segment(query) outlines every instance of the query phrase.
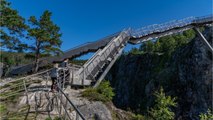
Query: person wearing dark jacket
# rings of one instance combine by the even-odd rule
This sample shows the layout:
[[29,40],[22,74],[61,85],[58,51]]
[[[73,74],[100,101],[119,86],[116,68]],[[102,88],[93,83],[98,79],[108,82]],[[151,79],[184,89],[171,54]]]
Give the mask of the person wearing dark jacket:
[[68,67],[68,59],[65,59],[61,64],[60,66],[63,67]]
[[58,76],[59,78],[58,72],[59,68],[58,67],[58,63],[56,63],[55,62],[54,67],[51,71],[50,76],[52,81],[51,90],[52,92],[54,88],[55,90],[57,86],[56,81],[57,83],[57,80]]

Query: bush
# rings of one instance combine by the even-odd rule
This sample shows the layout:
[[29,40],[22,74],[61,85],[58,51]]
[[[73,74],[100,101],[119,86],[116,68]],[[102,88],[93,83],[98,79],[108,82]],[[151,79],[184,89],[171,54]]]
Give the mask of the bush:
[[170,96],[166,96],[164,92],[163,88],[161,88],[160,91],[155,92],[155,94],[154,94],[156,97],[155,103],[156,103],[154,107],[154,108],[151,109],[151,111],[149,111],[151,115],[152,118],[156,120],[173,120],[175,116],[174,112],[171,111],[170,107],[175,107],[176,105],[176,101],[175,103],[176,98],[171,98]]
[[112,88],[111,87],[109,81],[104,81],[96,88],[89,88],[82,92],[82,96],[88,98],[90,100],[95,101],[99,101],[106,102],[111,101],[114,95],[115,95]]

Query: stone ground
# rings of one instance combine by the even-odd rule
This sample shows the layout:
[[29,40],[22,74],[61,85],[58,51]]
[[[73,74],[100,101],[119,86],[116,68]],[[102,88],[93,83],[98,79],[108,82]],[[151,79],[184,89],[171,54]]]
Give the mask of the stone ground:
[[[72,89],[68,86],[64,91],[64,93],[68,95],[69,99],[73,102],[73,104],[77,106],[77,107],[81,112],[87,120],[92,120],[96,119],[101,120],[112,120],[112,116],[110,111],[104,103],[98,101],[96,102],[90,101],[85,98],[81,97],[81,94],[82,90],[76,90]],[[49,102],[46,96],[48,96],[51,98],[52,98],[58,95],[57,92],[39,91],[33,91],[28,93],[28,101],[30,105],[31,106],[30,111],[35,113],[36,104],[35,100],[35,96],[36,96],[38,100],[37,99],[38,110],[41,111],[46,111]],[[54,101],[53,110],[50,112],[49,113],[52,118],[59,115],[60,106],[59,108],[56,101],[56,99],[52,100]],[[68,113],[69,111],[69,116],[73,119],[77,118],[76,117],[76,113],[71,106],[68,105],[67,108]],[[46,118],[48,118],[48,112],[39,112],[39,113],[36,118],[38,120],[42,120]],[[21,96],[23,97],[20,97],[19,107],[26,105],[27,99],[27,97],[25,96]],[[33,84],[28,88],[37,86],[42,84]],[[65,105],[66,101],[66,100],[64,99],[62,100]],[[62,109],[62,114],[66,114],[65,113]],[[42,85],[43,85],[47,83],[43,82]],[[49,81],[47,84],[51,84]]]

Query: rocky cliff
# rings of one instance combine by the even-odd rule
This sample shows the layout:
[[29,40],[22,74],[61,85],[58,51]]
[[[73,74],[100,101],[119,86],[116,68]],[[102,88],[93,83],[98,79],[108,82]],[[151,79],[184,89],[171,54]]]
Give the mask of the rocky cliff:
[[[147,109],[153,106],[154,97],[153,96],[153,92],[157,90],[161,85],[165,90],[166,94],[177,98],[178,106],[173,109],[176,114],[176,119],[199,119],[198,115],[202,112],[206,112],[208,108],[212,108],[212,102],[213,104],[212,95],[212,73],[213,68],[212,63],[212,54],[199,37],[195,37],[193,40],[186,45],[176,49],[172,54],[169,60],[164,54],[150,53],[134,55],[133,54],[123,55],[120,58],[113,67],[109,73],[106,78],[110,80],[113,87],[114,87],[116,94],[113,101],[116,106],[123,109],[129,109],[137,113],[146,113]],[[212,34],[212,28],[208,28],[203,32],[208,41],[212,44],[213,35]]]

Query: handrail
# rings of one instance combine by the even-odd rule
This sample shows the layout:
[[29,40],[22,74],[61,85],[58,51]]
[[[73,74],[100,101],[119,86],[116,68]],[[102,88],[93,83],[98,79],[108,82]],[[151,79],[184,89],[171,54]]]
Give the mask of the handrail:
[[66,99],[66,101],[67,99],[70,104],[70,106],[71,104],[74,109],[82,119],[82,120],[86,120],[82,113],[78,110],[78,109],[72,102],[68,97],[61,89],[62,88],[58,87],[59,91],[63,94]]
[[[106,47],[101,50],[100,50],[97,52],[96,53],[94,56],[85,63],[83,69],[89,69],[88,68],[88,66],[94,62],[91,62],[95,59],[99,57],[99,61],[100,59],[100,55],[101,57],[100,52],[103,53],[103,51],[105,51],[112,45],[116,46],[115,41],[113,40],[118,39],[118,37],[120,37],[121,34],[122,36],[122,32],[119,34],[117,38],[113,38],[106,46]],[[79,73],[79,75],[83,73],[85,71],[83,70]],[[110,53],[112,51],[111,49]]]
[[[158,32],[164,32],[168,30],[174,29],[175,28],[187,26],[196,23],[194,24],[202,22],[208,22],[212,21],[213,17],[213,15],[206,15],[208,16],[194,17],[190,17],[179,20],[173,20],[165,23],[149,25],[148,26],[133,30],[131,30],[131,35],[129,36],[134,37],[139,37],[146,36],[153,33]],[[201,20],[208,20],[206,21],[199,21]]]

